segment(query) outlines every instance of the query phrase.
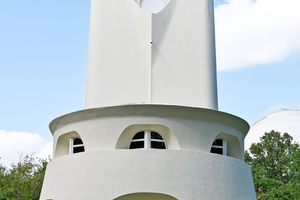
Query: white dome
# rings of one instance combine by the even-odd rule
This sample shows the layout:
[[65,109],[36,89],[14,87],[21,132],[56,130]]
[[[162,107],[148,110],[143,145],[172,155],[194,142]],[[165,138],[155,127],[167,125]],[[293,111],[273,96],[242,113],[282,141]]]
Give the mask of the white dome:
[[245,139],[245,150],[249,149],[252,143],[256,143],[259,142],[259,138],[266,132],[270,132],[272,130],[277,131],[283,133],[287,133],[293,137],[293,141],[300,142],[300,111],[298,110],[282,110],[282,111],[270,114],[260,120],[251,126],[251,127]]

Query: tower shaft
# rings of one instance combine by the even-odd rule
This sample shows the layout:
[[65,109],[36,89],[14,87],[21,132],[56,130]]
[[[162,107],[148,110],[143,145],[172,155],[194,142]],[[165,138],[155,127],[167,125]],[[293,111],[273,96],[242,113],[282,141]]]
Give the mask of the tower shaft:
[[109,106],[137,103],[166,104],[179,105],[217,109],[217,95],[214,28],[213,0],[191,0],[187,1],[179,0],[165,1],[165,8],[157,14],[148,13],[141,9],[134,0],[108,1],[92,0],[88,68],[86,98],[86,108]]

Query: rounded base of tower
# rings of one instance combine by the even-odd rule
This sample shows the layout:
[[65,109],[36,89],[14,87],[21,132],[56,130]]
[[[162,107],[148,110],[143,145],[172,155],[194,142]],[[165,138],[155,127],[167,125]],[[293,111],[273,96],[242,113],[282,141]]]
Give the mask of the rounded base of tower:
[[252,179],[251,171],[248,165],[244,162],[238,159],[220,155],[196,151],[174,150],[141,149],[137,150],[98,150],[70,155],[60,157],[50,162],[48,166],[41,196],[41,200],[51,199],[60,200],[70,199],[75,200],[90,199],[112,200],[124,195],[149,193],[166,195],[180,200],[203,199],[208,199],[212,200],[216,199],[229,200],[239,199],[248,200],[256,199]]

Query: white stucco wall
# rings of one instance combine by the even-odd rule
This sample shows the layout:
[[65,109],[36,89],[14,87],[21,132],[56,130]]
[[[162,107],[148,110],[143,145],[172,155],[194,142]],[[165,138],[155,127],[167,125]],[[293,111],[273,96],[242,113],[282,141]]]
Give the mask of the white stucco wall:
[[259,138],[264,135],[265,132],[269,132],[273,130],[283,133],[287,133],[291,135],[296,142],[300,142],[300,111],[298,110],[283,110],[285,111],[276,112],[268,115],[264,118],[260,120],[256,123],[252,125],[245,139],[245,149],[249,149],[252,143],[256,143],[259,142]]
[[[243,120],[230,114],[208,109],[166,105],[128,105],[87,109],[64,115],[50,122],[50,128],[54,138],[54,159],[48,165],[40,200],[51,199],[59,200],[72,199],[96,199],[111,200],[126,194],[143,193],[153,193],[169,195],[179,200],[202,199],[246,199],[255,199],[255,195],[249,166],[243,161],[244,157],[243,140],[249,128],[248,124]],[[165,139],[167,149],[163,150],[155,149],[127,149],[133,135],[139,130],[151,130],[158,131]],[[211,145],[216,138],[227,139],[228,156],[219,155],[210,153]],[[84,144],[85,152],[76,154],[68,154],[68,141],[69,137],[80,137]]]
[[57,158],[50,162],[47,169],[41,200],[49,199],[60,200],[72,199],[73,200],[80,200],[84,199],[93,200],[110,200],[126,194],[148,192],[166,194],[180,200],[204,199],[215,200],[252,200],[256,199],[253,186],[251,172],[249,166],[240,160],[224,156],[213,154],[194,151],[170,150],[98,150]]
[[152,103],[180,105],[217,109],[216,63],[215,58],[213,0],[171,0],[159,14],[148,13],[141,9],[134,0],[122,0],[106,1],[92,0],[89,49],[86,98],[86,108],[136,103]]

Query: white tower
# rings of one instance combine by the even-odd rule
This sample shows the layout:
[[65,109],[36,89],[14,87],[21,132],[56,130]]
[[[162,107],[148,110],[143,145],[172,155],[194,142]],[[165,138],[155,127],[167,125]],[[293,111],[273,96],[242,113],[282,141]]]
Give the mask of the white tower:
[[217,111],[217,98],[213,0],[163,0],[165,8],[156,14],[148,13],[139,7],[143,0],[92,0],[87,84],[86,101],[86,109],[55,118],[49,125],[54,138],[54,148],[53,159],[48,166],[40,200],[84,200],[146,200],[155,199],[160,200],[225,199],[256,199],[250,169],[244,161],[244,138],[249,128],[247,122],[235,116]]
[[86,108],[120,105],[132,103],[145,103],[158,104],[179,105],[217,109],[216,63],[215,52],[213,5],[213,0],[191,0],[187,2],[182,0],[164,0],[165,8],[157,14],[147,13],[138,6],[141,0],[120,0],[108,1],[92,0],[88,68],[86,102]]

